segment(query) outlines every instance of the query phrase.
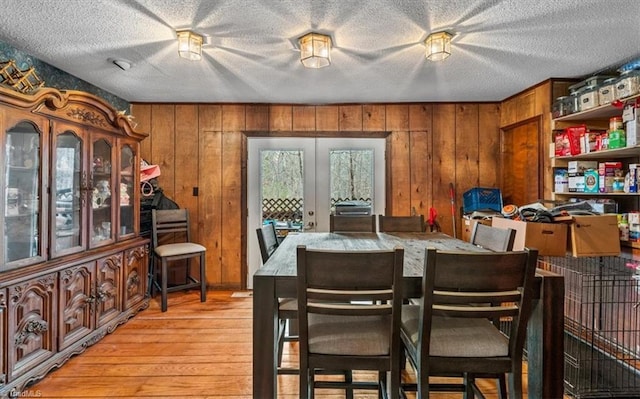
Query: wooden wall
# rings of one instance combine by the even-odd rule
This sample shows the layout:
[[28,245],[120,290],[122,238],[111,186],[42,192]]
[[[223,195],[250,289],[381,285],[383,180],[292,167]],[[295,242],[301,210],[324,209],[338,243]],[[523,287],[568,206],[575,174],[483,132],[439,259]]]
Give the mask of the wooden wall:
[[[462,193],[472,187],[500,187],[500,105],[495,103],[420,103],[416,104],[313,105],[213,104],[132,104],[132,113],[138,123],[138,130],[149,133],[149,138],[142,142],[142,158],[161,167],[159,182],[165,193],[182,207],[189,208],[194,227],[193,237],[207,247],[207,278],[209,286],[216,288],[244,288],[246,284],[246,245],[247,233],[246,218],[246,138],[250,136],[312,136],[387,137],[387,215],[410,215],[413,211],[427,215],[431,206],[435,208],[443,231],[452,235],[455,222],[457,237],[461,236],[460,215]],[[452,219],[449,186],[452,182],[456,189],[456,220]],[[194,197],[194,186],[199,192]]]

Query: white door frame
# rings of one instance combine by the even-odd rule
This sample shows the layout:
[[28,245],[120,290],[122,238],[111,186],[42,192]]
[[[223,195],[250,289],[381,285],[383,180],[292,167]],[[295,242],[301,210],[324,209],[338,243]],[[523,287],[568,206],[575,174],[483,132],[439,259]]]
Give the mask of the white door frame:
[[248,137],[247,142],[247,250],[247,288],[252,289],[252,276],[262,263],[255,230],[262,222],[261,207],[261,200],[260,151],[265,150],[303,150],[304,156],[303,222],[305,231],[329,231],[330,191],[329,154],[331,150],[344,149],[374,149],[374,183],[373,206],[372,213],[377,214],[384,214],[385,208],[385,161],[386,139],[382,138],[357,138],[269,137]]

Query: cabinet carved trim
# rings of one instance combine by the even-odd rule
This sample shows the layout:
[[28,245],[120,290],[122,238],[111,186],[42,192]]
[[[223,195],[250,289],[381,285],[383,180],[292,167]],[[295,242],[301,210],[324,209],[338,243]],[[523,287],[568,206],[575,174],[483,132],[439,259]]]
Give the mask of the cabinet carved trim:
[[35,339],[39,335],[41,335],[48,331],[48,324],[46,321],[39,318],[34,318],[38,316],[32,316],[35,317],[22,323],[24,325],[18,326],[18,333],[15,338],[15,346],[25,346],[30,339]]
[[67,115],[72,118],[77,119],[83,122],[89,123],[93,125],[105,128],[109,126],[104,117],[94,112],[89,111],[85,109],[79,108],[72,108],[68,110]]

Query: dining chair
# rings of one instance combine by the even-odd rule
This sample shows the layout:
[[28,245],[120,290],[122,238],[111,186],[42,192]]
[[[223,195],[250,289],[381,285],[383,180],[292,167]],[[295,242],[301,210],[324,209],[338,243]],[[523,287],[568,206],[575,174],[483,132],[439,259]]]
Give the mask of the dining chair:
[[[400,374],[399,363],[401,346],[399,333],[402,297],[402,277],[404,249],[399,247],[390,250],[354,251],[311,250],[304,246],[297,246],[297,286],[300,341],[299,345],[300,361],[300,398],[313,398],[315,388],[341,388],[346,390],[348,396],[352,395],[354,389],[376,389],[380,397],[386,397],[386,391],[389,386],[392,397],[399,397]],[[316,370],[370,370],[378,372],[378,381],[355,381],[315,380]],[[389,385],[386,374],[390,372]]]
[[[279,326],[278,337],[278,374],[299,374],[298,368],[285,368],[281,367],[285,342],[294,342],[298,340],[297,329],[297,300],[293,298],[280,298],[278,305],[278,322]],[[267,223],[256,229],[256,231],[263,265],[279,247],[275,226],[273,223]]]
[[376,215],[336,215],[330,214],[330,232],[376,232]]
[[[533,286],[538,254],[535,249],[513,252],[446,252],[428,248],[425,254],[422,297],[419,305],[404,305],[402,312],[401,337],[405,354],[416,374],[417,386],[406,385],[402,388],[417,390],[417,398],[429,398],[429,391],[454,390],[466,391],[466,396],[482,395],[475,382],[475,377],[487,375],[509,375],[509,397],[522,399],[522,355],[527,325],[531,311]],[[463,376],[463,384],[446,385],[429,383],[429,376]],[[513,321],[506,337],[491,321],[495,318],[509,318]]]
[[[187,209],[180,209],[160,210],[152,209],[152,236],[153,254],[152,271],[153,283],[161,292],[161,309],[164,313],[167,309],[167,293],[195,288],[200,288],[200,302],[206,302],[206,289],[205,258],[206,248],[199,244],[191,242],[189,213]],[[169,267],[176,267],[185,265],[185,278],[184,283],[168,286],[168,273]],[[199,259],[199,277],[195,278],[191,273],[191,259]],[[161,237],[171,238],[172,243],[158,244]],[[186,260],[186,264],[183,262],[175,263],[182,260]],[[158,285],[158,274],[161,278]],[[159,262],[160,270],[156,269]]]
[[476,223],[472,232],[471,239],[470,238],[471,243],[477,246],[494,251],[499,252],[511,251],[513,249],[516,233],[516,229],[494,227],[480,223]]
[[424,215],[408,216],[393,216],[379,215],[378,220],[378,227],[380,232],[425,232],[425,226]]
[[[488,249],[495,252],[501,252],[512,251],[515,242],[516,230],[509,228],[500,228],[480,223],[476,223],[473,229],[471,239],[471,243],[482,248]],[[506,394],[506,380],[504,374],[497,375],[498,383],[498,392],[500,397],[504,398]],[[502,320],[495,318],[493,320],[494,325],[504,331],[508,328],[508,322],[506,322],[504,327],[501,327]],[[491,375],[481,375],[484,377],[491,378]]]

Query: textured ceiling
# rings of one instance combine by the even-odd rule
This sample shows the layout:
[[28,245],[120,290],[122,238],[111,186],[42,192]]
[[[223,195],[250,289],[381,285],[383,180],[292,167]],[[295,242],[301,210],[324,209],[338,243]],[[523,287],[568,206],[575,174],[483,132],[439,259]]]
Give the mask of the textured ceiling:
[[[640,0],[253,0],[3,0],[0,15],[0,40],[131,102],[231,102],[320,104],[331,103],[464,101],[498,101],[550,77],[578,77],[618,65],[640,55]],[[298,37],[311,30],[330,34],[335,42],[331,66],[317,70],[303,68],[294,44]],[[175,29],[188,28],[208,36],[201,61],[188,61],[178,57]],[[423,41],[429,33],[440,30],[453,31],[452,56],[443,62],[435,63],[425,60]],[[129,60],[133,66],[124,72],[108,61],[115,58]]]

